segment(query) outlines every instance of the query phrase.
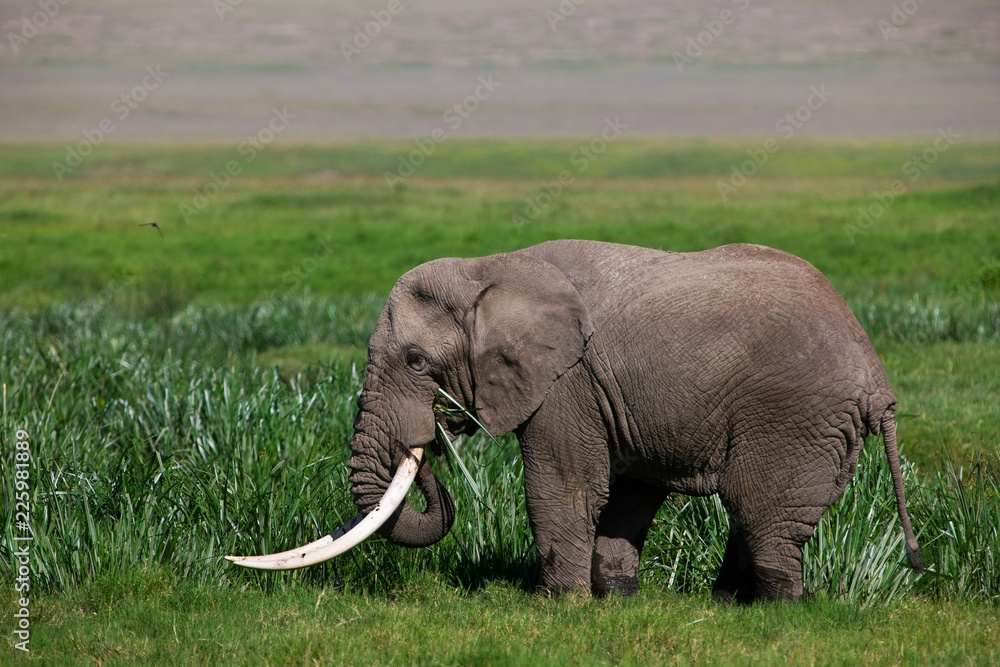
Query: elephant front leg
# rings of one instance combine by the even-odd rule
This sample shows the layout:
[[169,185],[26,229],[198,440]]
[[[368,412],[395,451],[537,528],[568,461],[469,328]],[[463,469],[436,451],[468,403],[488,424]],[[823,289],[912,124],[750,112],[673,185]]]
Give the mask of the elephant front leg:
[[591,564],[598,513],[606,498],[606,473],[601,481],[600,464],[596,462],[587,465],[578,460],[566,460],[571,451],[574,459],[583,454],[580,448],[560,449],[562,456],[552,456],[553,452],[539,451],[538,442],[522,442],[525,470],[525,488],[528,515],[539,558],[541,586],[554,593],[570,591],[589,592],[591,580]]
[[667,495],[666,491],[637,480],[619,477],[611,487],[608,504],[602,510],[597,528],[591,575],[594,594],[602,597],[613,592],[628,596],[636,594],[639,589],[638,570],[641,554],[650,526]]
[[591,560],[594,526],[574,509],[561,503],[538,503],[528,502],[529,515],[538,553],[540,570],[540,585],[542,589],[556,594],[573,591],[588,592],[590,587]]

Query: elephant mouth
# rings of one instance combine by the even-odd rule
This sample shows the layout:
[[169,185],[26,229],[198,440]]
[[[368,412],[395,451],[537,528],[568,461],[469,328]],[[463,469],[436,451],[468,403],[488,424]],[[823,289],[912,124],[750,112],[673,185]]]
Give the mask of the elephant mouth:
[[[443,415],[438,415],[437,422],[443,429],[446,436],[453,441],[462,435],[471,436],[479,430],[480,426],[475,422],[466,418],[460,418]],[[441,454],[442,445],[440,437],[434,440],[430,445],[437,454]]]
[[[454,398],[442,389],[439,389],[432,407],[437,424],[443,428],[446,436],[452,441],[461,435],[471,436],[481,429],[485,430],[481,423],[476,417],[474,410],[465,407],[461,402]],[[432,444],[437,454],[441,446],[439,437]]]
[[366,514],[360,512],[336,531],[312,543],[285,552],[256,556],[224,556],[227,560],[244,567],[261,570],[293,570],[325,562],[345,552],[361,543],[373,534],[390,519],[403,502],[417,475],[423,454],[423,448],[412,448],[404,455],[388,488],[374,508]]

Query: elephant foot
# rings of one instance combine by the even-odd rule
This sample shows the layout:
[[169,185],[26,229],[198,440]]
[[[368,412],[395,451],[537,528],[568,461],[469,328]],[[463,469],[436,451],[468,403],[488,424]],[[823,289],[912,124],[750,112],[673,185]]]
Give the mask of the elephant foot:
[[751,604],[758,599],[756,592],[756,578],[752,569],[737,570],[732,567],[726,567],[725,561],[723,567],[713,585],[712,598],[718,602],[743,606]]
[[595,597],[602,598],[612,594],[616,594],[626,597],[631,597],[639,593],[639,581],[637,576],[621,575],[623,576],[607,576],[595,575],[592,582],[593,586],[593,593]]
[[712,591],[712,599],[718,603],[727,604],[731,604],[739,606],[744,606],[752,604],[757,599],[753,592],[753,586],[745,586],[737,588],[732,588],[720,587],[717,582]]
[[803,596],[803,585],[800,577],[793,576],[787,572],[765,567],[759,567],[756,590],[758,598],[769,601],[777,601],[794,602],[800,600]]
[[773,602],[777,601],[794,602],[802,598],[803,594],[801,581],[787,573],[765,567],[758,567],[736,573],[724,568],[713,586],[712,597],[714,601],[744,606],[759,601]]

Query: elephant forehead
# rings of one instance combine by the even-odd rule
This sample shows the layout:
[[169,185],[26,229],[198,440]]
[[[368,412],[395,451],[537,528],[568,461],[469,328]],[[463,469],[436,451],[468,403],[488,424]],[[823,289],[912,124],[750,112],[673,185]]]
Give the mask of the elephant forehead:
[[371,341],[388,352],[412,345],[418,345],[428,350],[439,346],[454,330],[457,322],[455,310],[429,290],[421,291],[406,288],[394,289],[389,299],[381,321]]
[[387,308],[394,317],[394,323],[406,327],[412,321],[426,321],[442,317],[455,318],[456,313],[463,310],[474,288],[471,282],[460,273],[461,261],[453,258],[447,258],[426,263],[411,270],[400,279],[391,291],[387,303]]
[[403,295],[392,302],[388,308],[390,329],[391,335],[397,342],[401,342],[420,334],[429,327],[433,327],[441,313],[432,300],[420,301],[409,295]]
[[393,293],[404,291],[418,291],[422,288],[431,289],[435,286],[456,278],[462,264],[465,260],[457,258],[440,258],[417,266],[406,273],[401,277],[394,288]]

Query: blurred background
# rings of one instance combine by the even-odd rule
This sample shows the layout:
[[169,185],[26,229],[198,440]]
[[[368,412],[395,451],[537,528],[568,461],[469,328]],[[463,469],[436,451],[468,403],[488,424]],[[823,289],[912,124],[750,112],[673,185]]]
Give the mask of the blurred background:
[[115,0],[54,0],[48,2],[6,0],[0,10],[0,140],[73,140],[107,114],[113,100],[141,82],[146,66],[160,66],[170,77],[114,129],[113,140],[178,141],[226,141],[256,130],[277,104],[297,116],[283,139],[299,141],[419,137],[433,130],[445,109],[471,93],[482,74],[500,83],[495,96],[454,133],[460,137],[588,136],[610,115],[628,119],[630,136],[720,136],[772,134],[776,119],[805,101],[810,85],[824,84],[831,93],[829,105],[801,130],[804,137],[889,137],[933,135],[938,126],[952,125],[966,137],[998,137],[1000,122],[1000,12],[994,0],[821,1],[817,0],[709,0],[702,2],[635,0],[567,0],[494,2],[449,0],[340,1],[290,0],[180,0],[168,3]]

